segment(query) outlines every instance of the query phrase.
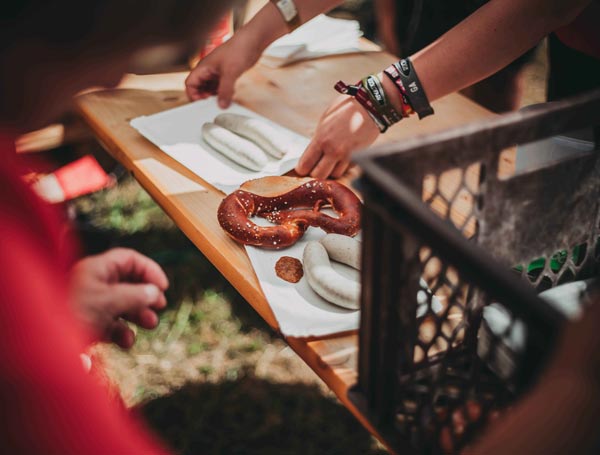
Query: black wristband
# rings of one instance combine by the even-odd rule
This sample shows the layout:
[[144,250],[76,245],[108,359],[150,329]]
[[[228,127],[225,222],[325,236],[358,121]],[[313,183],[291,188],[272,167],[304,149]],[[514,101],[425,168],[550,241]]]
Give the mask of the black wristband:
[[406,90],[406,94],[414,111],[418,114],[420,120],[421,119],[434,113],[433,109],[430,105],[428,99],[409,58],[405,58],[394,64],[399,73],[402,82]]
[[384,133],[388,127],[385,120],[381,116],[378,109],[373,101],[372,101],[368,92],[361,82],[355,85],[349,85],[339,80],[334,86],[335,90],[342,94],[345,94],[354,97],[357,102],[366,110],[369,116],[377,126],[381,133]]

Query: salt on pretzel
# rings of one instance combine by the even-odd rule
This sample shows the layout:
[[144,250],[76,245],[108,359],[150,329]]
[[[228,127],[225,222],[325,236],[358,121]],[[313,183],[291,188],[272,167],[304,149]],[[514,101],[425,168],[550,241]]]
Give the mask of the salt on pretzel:
[[[319,227],[325,231],[351,236],[356,235],[360,229],[360,217],[361,203],[357,196],[343,184],[329,180],[276,176],[262,178],[246,182],[237,190],[226,197],[221,203],[218,209],[218,220],[221,226],[232,238],[240,243],[274,249],[281,249],[292,245],[301,237],[309,226]],[[259,216],[275,224],[275,226],[259,226],[249,219],[254,216]],[[328,205],[336,212],[337,217],[329,216],[319,210]]]

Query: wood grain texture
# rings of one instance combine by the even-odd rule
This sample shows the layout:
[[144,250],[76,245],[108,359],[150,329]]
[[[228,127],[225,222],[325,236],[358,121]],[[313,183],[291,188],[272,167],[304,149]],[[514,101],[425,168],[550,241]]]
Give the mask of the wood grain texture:
[[61,123],[53,124],[41,129],[24,134],[18,137],[16,141],[16,147],[17,153],[31,153],[48,151],[59,147],[63,145],[78,143],[93,139],[92,133],[80,118],[70,116]]
[[[153,114],[188,102],[182,90],[186,73],[146,76],[130,76],[123,81],[120,89],[92,92],[77,98],[78,109],[97,137],[111,154],[131,171],[134,176],[183,231],[266,321],[272,328],[277,329],[277,323],[264,296],[245,251],[222,231],[217,222],[216,208],[224,195],[158,149],[128,124],[136,116]],[[258,64],[237,82],[235,100],[242,105],[297,132],[308,136],[312,135],[322,112],[337,94],[332,88],[337,79],[354,82],[366,74],[378,71],[394,60],[392,56],[379,52],[332,57],[303,62],[276,69]],[[286,338],[289,344],[328,385],[344,404],[369,430],[374,430],[348,399],[346,390],[356,382],[357,360],[357,334],[346,334],[320,339]],[[433,132],[490,116],[489,112],[458,94],[453,94],[433,103],[437,114],[420,121],[415,117],[405,120],[378,139],[379,143],[401,140],[406,137]],[[359,171],[355,168],[346,180],[356,176]]]

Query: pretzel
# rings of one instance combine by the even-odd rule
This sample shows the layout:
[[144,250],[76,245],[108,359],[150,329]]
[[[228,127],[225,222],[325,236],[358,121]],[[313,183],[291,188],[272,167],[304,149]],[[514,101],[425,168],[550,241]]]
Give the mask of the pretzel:
[[[221,226],[232,238],[240,243],[274,249],[281,249],[292,245],[302,236],[309,226],[319,227],[327,232],[353,236],[357,234],[360,228],[360,201],[356,195],[345,186],[334,181],[305,178],[283,177],[266,177],[245,182],[240,188],[226,197],[221,203],[218,209],[218,220]],[[262,217],[275,224],[275,226],[259,226],[249,219],[254,216]],[[326,206],[330,206],[339,217],[333,217],[319,211]]]

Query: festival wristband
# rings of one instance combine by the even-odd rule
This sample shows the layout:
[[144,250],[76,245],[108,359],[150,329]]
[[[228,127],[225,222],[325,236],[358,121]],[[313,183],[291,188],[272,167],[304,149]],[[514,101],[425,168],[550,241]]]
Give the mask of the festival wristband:
[[287,25],[290,32],[296,29],[301,25],[300,18],[297,8],[293,0],[270,0],[278,9]]
[[400,74],[394,63],[384,70],[384,74],[391,80],[398,89],[400,96],[400,101],[402,106],[401,110],[403,117],[407,117],[414,113],[414,111],[406,94],[406,90],[400,78]]
[[377,108],[379,113],[386,123],[389,126],[400,121],[402,117],[388,101],[383,87],[379,79],[373,75],[369,75],[361,81],[373,103]]
[[405,93],[412,107],[419,117],[421,119],[434,113],[433,109],[430,105],[428,99],[409,58],[403,59],[397,63],[393,64],[399,73],[399,77],[405,89]]
[[354,85],[349,85],[339,80],[334,86],[335,90],[342,94],[348,95],[354,97],[359,104],[363,107],[382,133],[386,131],[388,126],[383,118],[381,117],[377,108],[371,100],[367,92],[361,83]]
[[[355,85],[347,85],[342,81],[338,81],[334,88],[340,93],[354,97],[368,112],[377,117],[379,117],[379,113],[377,109],[369,97],[367,93],[364,88],[360,82]],[[378,119],[382,122],[383,122],[383,119]]]

